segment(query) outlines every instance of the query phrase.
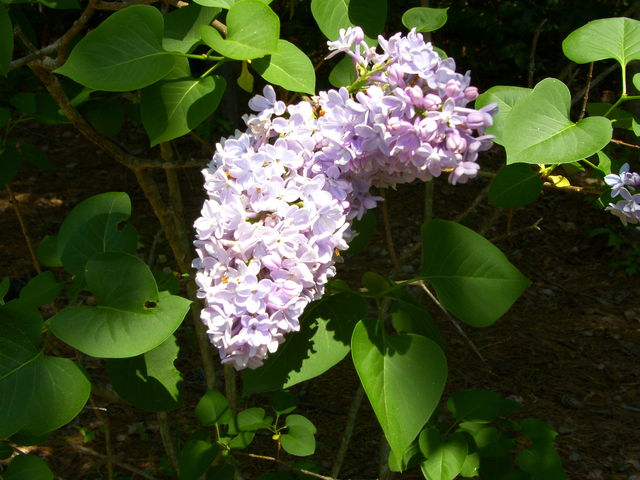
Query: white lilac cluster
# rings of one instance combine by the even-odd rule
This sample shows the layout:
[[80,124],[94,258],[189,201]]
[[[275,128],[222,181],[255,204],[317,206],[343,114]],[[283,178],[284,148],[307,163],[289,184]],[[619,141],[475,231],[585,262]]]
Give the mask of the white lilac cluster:
[[619,195],[623,198],[615,203],[610,203],[606,209],[616,216],[620,218],[624,225],[640,223],[640,174],[636,172],[630,172],[630,166],[626,162],[621,168],[619,174],[610,174],[606,176],[604,180],[611,188],[611,195],[613,199]]
[[477,153],[491,146],[491,137],[481,134],[492,122],[492,107],[476,110],[465,106],[477,97],[477,89],[469,85],[469,75],[457,74],[453,59],[442,59],[417,32],[379,39],[382,54],[365,44],[361,28],[342,30],[338,41],[328,43],[333,55],[344,51],[353,58],[358,77],[352,87],[322,92],[311,100],[288,106],[277,100],[271,85],[248,103],[257,114],[244,117],[248,129],[220,142],[208,168],[203,171],[208,198],[195,225],[197,231],[195,268],[200,297],[206,302],[201,315],[211,342],[217,347],[223,362],[233,364],[236,369],[255,368],[284,341],[284,334],[299,330],[299,318],[306,305],[322,296],[326,282],[334,275],[336,257],[353,235],[349,224],[381,200],[370,193],[371,186],[390,187],[417,179],[428,180],[448,170],[450,183],[464,183],[478,172]]

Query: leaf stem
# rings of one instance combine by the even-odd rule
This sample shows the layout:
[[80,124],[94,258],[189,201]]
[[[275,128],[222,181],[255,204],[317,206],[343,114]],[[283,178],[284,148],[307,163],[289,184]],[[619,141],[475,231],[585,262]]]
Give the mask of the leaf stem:
[[213,56],[206,54],[191,54],[176,52],[169,52],[173,55],[177,56],[181,56],[187,58],[195,59],[200,60],[204,60],[221,61],[226,60],[226,57],[220,56]]

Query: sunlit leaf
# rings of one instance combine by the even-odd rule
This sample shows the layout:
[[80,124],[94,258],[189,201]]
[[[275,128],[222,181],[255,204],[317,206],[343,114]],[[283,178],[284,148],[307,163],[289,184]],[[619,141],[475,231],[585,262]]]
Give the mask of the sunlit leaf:
[[562,43],[563,52],[569,59],[577,63],[587,63],[607,59],[616,59],[621,65],[625,65],[631,61],[640,59],[640,21],[625,17],[619,17],[594,20],[572,32]]
[[252,67],[268,82],[282,87],[290,91],[307,93],[313,95],[315,92],[315,83],[316,79],[314,67],[307,55],[294,45],[286,40],[279,40],[278,45],[278,52],[262,58],[256,59],[252,62]]
[[531,93],[532,89],[512,86],[495,86],[484,92],[476,99],[475,108],[481,108],[491,103],[496,103],[498,110],[497,114],[493,116],[493,125],[486,130],[487,133],[495,136],[494,142],[501,145],[504,145],[503,135],[504,123],[505,119],[517,101]]
[[422,431],[420,435],[419,442],[420,449],[426,459],[421,464],[421,469],[426,479],[431,480],[453,480],[461,471],[467,456],[468,447],[466,437],[461,433],[455,433],[445,440],[436,428],[430,428]]
[[401,457],[409,445],[414,440],[437,406],[443,390],[447,374],[447,363],[443,352],[435,342],[422,336],[411,334],[388,335],[383,333],[375,320],[368,319],[359,322],[354,329],[352,340],[352,357],[358,375],[388,442],[396,457]]
[[374,46],[377,42],[377,36],[383,32],[387,14],[387,0],[312,0],[311,9],[313,16],[323,34],[330,40],[336,40],[339,35],[339,30],[355,26],[360,26],[368,38],[367,43]]
[[286,432],[281,437],[282,447],[287,453],[298,456],[307,456],[315,453],[316,443],[315,439],[316,427],[307,418],[301,415],[294,414],[287,416],[285,420]]

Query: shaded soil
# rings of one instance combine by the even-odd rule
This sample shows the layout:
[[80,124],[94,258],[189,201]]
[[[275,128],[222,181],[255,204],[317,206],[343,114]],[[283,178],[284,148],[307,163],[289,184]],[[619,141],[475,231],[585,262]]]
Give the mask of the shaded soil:
[[[558,433],[557,446],[569,478],[627,480],[640,479],[640,299],[640,276],[629,276],[613,263],[622,260],[637,237],[620,226],[616,219],[592,207],[585,195],[546,190],[536,204],[509,212],[495,210],[484,200],[463,222],[491,238],[533,283],[505,316],[488,329],[464,328],[480,352],[481,361],[447,319],[430,307],[447,340],[450,371],[446,394],[472,388],[487,388],[521,401],[525,407],[514,415],[515,419],[536,417],[550,424]],[[44,172],[25,166],[12,186],[32,240],[37,243],[45,234],[55,234],[62,220],[74,205],[91,195],[107,191],[126,191],[133,200],[132,223],[141,234],[141,254],[145,259],[154,245],[153,261],[160,267],[173,268],[169,247],[157,234],[160,227],[130,172],[108,158],[69,128],[57,127],[42,132],[34,125],[19,133],[46,150],[57,168]],[[105,430],[109,432],[115,458],[159,478],[174,478],[160,440],[157,417],[96,394],[78,418],[37,447],[24,448],[45,456],[59,479],[107,479],[105,460],[91,452],[106,453]],[[300,411],[318,426],[318,454],[310,459],[327,475],[338,447],[357,380],[348,359],[324,375],[295,389],[301,400]],[[417,271],[420,251],[415,248],[423,215],[422,185],[411,185],[389,193],[388,202],[395,247],[402,261],[402,274],[408,276]],[[362,405],[340,478],[376,478],[378,470],[380,432],[366,399]],[[0,231],[3,235],[0,275],[24,282],[35,273],[15,214],[4,190],[0,195]],[[187,389],[185,406],[170,415],[172,426],[185,434],[196,429],[192,408],[205,389],[191,327],[186,321],[180,332],[181,354],[179,361]],[[392,266],[382,233],[378,233],[366,252],[346,258],[338,273],[356,288],[364,271],[392,272]],[[489,181],[481,178],[466,186],[451,187],[442,181],[435,182],[434,213],[437,218],[452,219],[465,210]],[[203,197],[198,169],[180,172],[189,224],[196,215]],[[108,382],[102,361],[85,357],[81,362],[96,384]],[[247,478],[278,468],[275,464],[253,460],[242,466]],[[617,250],[607,246],[608,235],[588,236],[595,228],[604,227],[624,243]],[[273,443],[268,436],[260,437],[251,452],[274,455]],[[198,159],[209,156],[195,144],[185,143],[180,150]],[[117,478],[142,478],[126,469],[116,466]],[[246,405],[262,405],[266,399],[260,396],[246,400]],[[499,164],[498,153],[490,153],[484,162]],[[65,356],[75,355],[61,344],[53,344]],[[422,478],[416,470],[405,473],[401,478]],[[527,229],[540,219],[539,230]]]

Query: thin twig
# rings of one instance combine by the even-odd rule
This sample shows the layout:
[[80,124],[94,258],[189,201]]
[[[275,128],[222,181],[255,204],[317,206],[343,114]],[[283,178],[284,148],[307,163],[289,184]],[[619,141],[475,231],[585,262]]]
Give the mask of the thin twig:
[[580,114],[578,120],[579,121],[583,119],[586,113],[589,97],[590,89],[593,73],[594,66],[594,62],[591,62],[589,68],[587,76],[587,82],[584,90],[584,94],[583,101]]
[[89,400],[93,408],[95,414],[97,418],[102,424],[104,428],[105,444],[106,455],[104,457],[106,461],[107,469],[108,480],[114,480],[113,458],[113,454],[111,434],[110,425],[108,419],[101,413],[100,408],[97,407],[92,397],[90,395]]
[[178,472],[178,458],[174,441],[173,440],[168,420],[168,413],[163,411],[157,413],[157,416],[159,424],[159,429],[164,449],[175,472]]
[[435,295],[431,292],[427,286],[424,281],[417,282],[420,286],[427,294],[430,298],[446,316],[454,326],[459,333],[467,342],[471,348],[478,357],[491,373],[491,369],[487,362],[482,355],[471,339],[469,338],[460,325],[450,314],[439,301]]
[[488,240],[493,243],[495,243],[504,239],[512,237],[518,235],[527,231],[534,230],[540,231],[539,225],[543,218],[540,218],[531,225],[509,232],[505,234],[494,237]]
[[[592,89],[609,75],[620,67],[620,65],[618,62],[614,62],[611,66],[606,69],[592,80],[590,85],[590,89]],[[587,91],[585,87],[580,91],[572,98],[571,105],[573,106],[580,101]]]
[[99,1],[96,8],[99,10],[116,11],[124,9],[131,6],[138,5],[145,5],[155,3],[159,0],[140,0],[131,2],[125,1]]
[[385,189],[380,189],[380,194],[383,199],[382,207],[383,221],[388,252],[393,266],[394,273],[398,275],[401,273],[400,267],[393,243],[393,239],[390,226],[388,207],[388,201],[386,197],[386,193]]
[[358,412],[364,396],[364,391],[361,383],[359,384],[351,403],[344,431],[341,439],[341,443],[331,468],[331,476],[337,478],[340,472],[353,432]]
[[481,190],[473,201],[467,209],[453,219],[454,222],[459,223],[470,215],[484,199],[488,194],[491,184],[489,183]]
[[10,202],[12,205],[16,214],[20,227],[32,260],[33,265],[35,269],[38,274],[42,273],[42,270],[32,243],[25,223],[20,209],[19,207],[19,203],[12,190],[9,184],[5,186],[8,193]]
[[533,78],[535,70],[535,59],[538,42],[544,26],[547,21],[546,17],[538,26],[535,31],[532,41],[529,66],[528,71],[528,81],[527,85],[531,88],[533,84]]
[[640,149],[640,145],[633,144],[629,143],[619,140],[615,139],[611,139],[611,142],[618,144],[619,144],[633,148]]
[[213,154],[215,150],[212,145],[195,132],[190,130],[189,134],[194,138],[202,145],[212,154]]
[[281,465],[291,470],[322,480],[337,480],[336,478],[323,475],[301,468],[295,466],[288,462],[277,459],[273,457],[262,455],[242,452],[233,450],[233,454],[236,455],[252,458],[273,462]]
[[151,480],[156,480],[156,478],[148,474],[142,470],[129,464],[122,462],[111,456],[106,455],[86,447],[68,441],[67,445],[76,450],[80,452],[94,456],[105,460],[106,461],[111,461],[115,465],[125,470],[127,470],[146,479]]

